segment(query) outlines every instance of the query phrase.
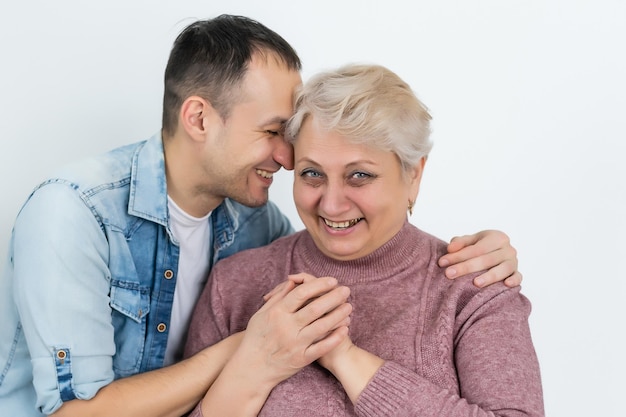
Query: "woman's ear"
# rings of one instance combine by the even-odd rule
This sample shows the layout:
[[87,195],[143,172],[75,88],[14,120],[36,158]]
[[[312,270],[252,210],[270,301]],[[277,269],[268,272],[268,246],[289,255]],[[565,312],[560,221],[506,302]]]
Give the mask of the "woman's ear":
[[195,141],[204,141],[211,125],[211,121],[216,117],[220,117],[218,113],[208,101],[198,96],[190,96],[185,100],[181,106],[180,115],[180,123],[185,132]]
[[415,202],[417,198],[421,181],[427,158],[428,157],[424,156],[420,160],[414,167],[409,170],[410,192],[410,201]]

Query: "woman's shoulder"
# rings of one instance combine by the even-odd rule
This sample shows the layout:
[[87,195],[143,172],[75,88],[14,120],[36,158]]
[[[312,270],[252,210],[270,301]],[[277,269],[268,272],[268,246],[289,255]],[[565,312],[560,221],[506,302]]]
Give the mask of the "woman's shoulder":
[[[469,274],[453,279],[447,278],[445,274],[445,268],[439,266],[438,262],[441,257],[447,253],[448,243],[440,238],[422,230],[416,227],[412,227],[410,232],[412,235],[412,240],[417,243],[417,251],[420,257],[428,257],[430,282],[430,292],[438,294],[438,298],[445,299],[449,304],[453,299],[461,305],[462,305],[479,293],[483,289],[476,287],[473,283],[473,279],[485,271]],[[492,292],[496,288],[492,288],[487,292]]]
[[220,260],[213,268],[212,275],[219,276],[227,275],[229,279],[235,279],[239,276],[245,276],[260,271],[272,270],[279,272],[286,267],[288,257],[297,241],[301,236],[303,232],[299,232],[279,238],[271,243],[266,245],[255,248],[243,250]]
[[227,261],[234,262],[240,262],[250,260],[255,260],[281,253],[284,255],[286,250],[290,250],[296,243],[304,231],[300,231],[286,236],[281,237],[268,244],[256,248],[246,249],[238,252],[220,261],[221,262]]
[[447,243],[440,238],[413,225],[409,225],[409,232],[412,236],[412,240],[418,243],[422,247],[426,246],[431,249],[431,256],[440,256],[444,255],[447,251]]

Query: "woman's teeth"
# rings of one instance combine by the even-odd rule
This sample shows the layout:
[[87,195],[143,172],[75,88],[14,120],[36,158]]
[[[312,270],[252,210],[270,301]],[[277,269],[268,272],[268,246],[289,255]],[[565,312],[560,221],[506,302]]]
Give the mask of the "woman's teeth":
[[351,227],[358,223],[362,218],[353,219],[348,221],[338,222],[331,221],[327,219],[323,218],[326,225],[332,228],[337,229],[343,229]]

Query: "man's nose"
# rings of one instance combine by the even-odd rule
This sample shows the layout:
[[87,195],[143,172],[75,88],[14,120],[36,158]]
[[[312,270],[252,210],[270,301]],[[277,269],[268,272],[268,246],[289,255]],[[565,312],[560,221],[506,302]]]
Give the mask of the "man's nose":
[[294,157],[293,148],[292,144],[281,138],[278,138],[278,144],[276,149],[274,153],[274,160],[288,170],[293,170],[294,166]]

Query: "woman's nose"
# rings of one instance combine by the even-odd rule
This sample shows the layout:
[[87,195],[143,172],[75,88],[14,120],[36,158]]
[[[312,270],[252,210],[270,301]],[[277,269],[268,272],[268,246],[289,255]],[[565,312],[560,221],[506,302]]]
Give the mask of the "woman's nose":
[[342,182],[329,182],[323,191],[320,201],[320,207],[326,215],[331,216],[336,220],[340,220],[342,213],[348,212],[351,206],[350,201],[346,194]]

